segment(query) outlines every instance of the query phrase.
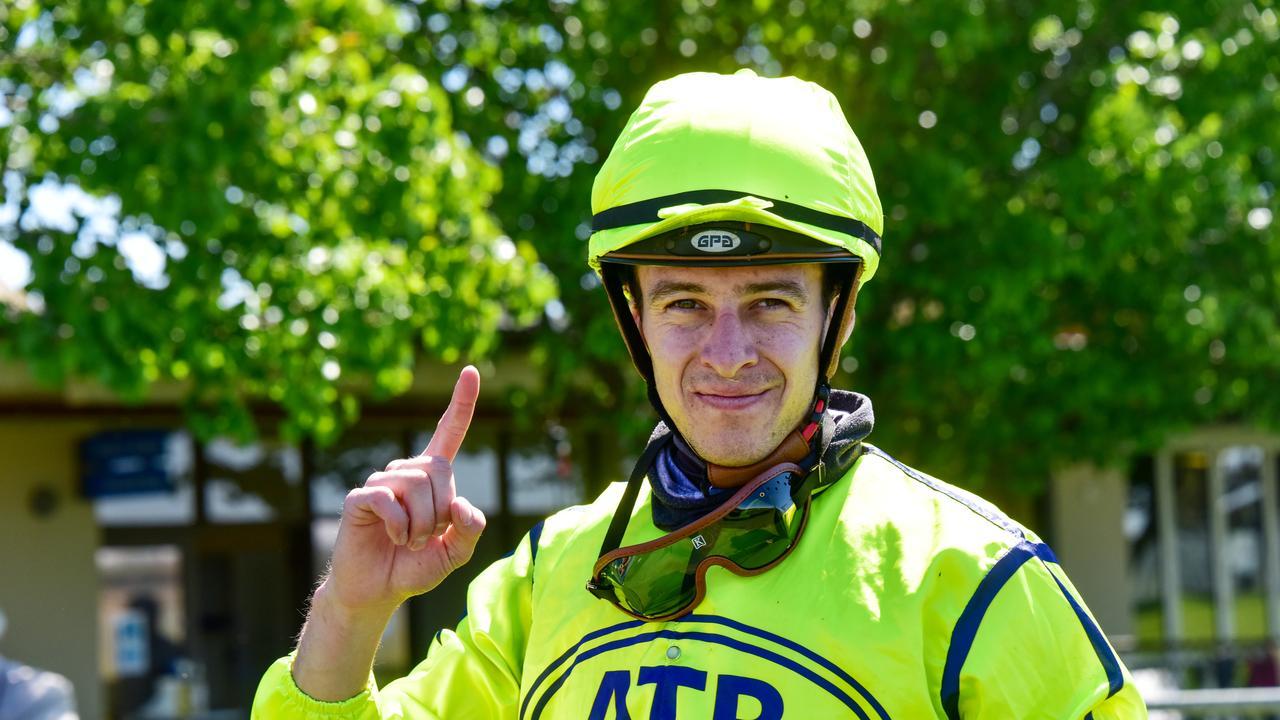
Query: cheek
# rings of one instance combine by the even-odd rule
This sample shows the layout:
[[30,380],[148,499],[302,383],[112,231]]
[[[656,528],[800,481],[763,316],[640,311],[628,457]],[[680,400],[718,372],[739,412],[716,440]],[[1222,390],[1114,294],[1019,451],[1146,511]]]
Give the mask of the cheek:
[[661,326],[655,328],[647,338],[655,373],[660,382],[668,378],[673,378],[678,382],[681,371],[696,355],[699,347],[700,337],[695,329],[678,326]]
[[760,353],[789,375],[805,372],[809,365],[815,365],[819,352],[817,339],[820,332],[804,324],[796,323],[763,329],[756,335],[755,340]]

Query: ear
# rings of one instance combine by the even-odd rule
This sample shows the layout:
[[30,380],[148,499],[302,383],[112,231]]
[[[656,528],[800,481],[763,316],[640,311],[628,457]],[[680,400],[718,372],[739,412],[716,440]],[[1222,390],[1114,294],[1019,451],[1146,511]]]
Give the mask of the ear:
[[[849,309],[849,319],[847,324],[843,329],[842,337],[840,339],[839,347],[843,347],[849,341],[856,323],[856,300],[859,287],[855,284],[853,291],[854,295],[850,302],[855,306]],[[825,316],[824,329],[821,338],[820,347],[822,342],[825,342],[827,329],[831,327],[831,323],[834,316],[838,298],[833,298],[829,304]]]
[[633,322],[645,344],[645,349],[648,350],[648,344],[642,319],[643,311],[637,299],[639,291],[641,267],[635,267],[632,271],[630,280],[623,285],[629,311],[631,315]]
[[849,313],[849,321],[844,330],[843,335],[840,340],[841,346],[842,347],[847,344],[852,334],[854,327],[856,324],[856,308],[852,308]]
[[629,300],[628,305],[634,323],[643,338],[644,336],[644,328],[641,319],[641,312],[639,308],[633,300]]
[[627,292],[628,306],[633,322],[646,346],[646,350],[648,350],[647,338],[645,336],[645,329],[642,320],[642,312],[631,293]]

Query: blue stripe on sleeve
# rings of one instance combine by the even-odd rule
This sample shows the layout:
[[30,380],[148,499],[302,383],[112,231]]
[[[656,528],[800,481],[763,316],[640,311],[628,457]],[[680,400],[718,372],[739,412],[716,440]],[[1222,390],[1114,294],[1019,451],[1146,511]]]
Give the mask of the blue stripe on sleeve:
[[1054,579],[1063,594],[1066,598],[1082,625],[1107,675],[1109,687],[1108,697],[1114,696],[1123,686],[1123,674],[1121,670],[1120,662],[1112,650],[1101,630],[1065,586],[1052,571],[1046,568]]
[[[986,612],[998,593],[1025,563],[1033,558],[1055,563],[1057,559],[1047,544],[1024,541],[1014,547],[994,565],[981,582],[960,616],[953,631],[944,667],[940,692],[942,704],[948,720],[960,720],[959,707],[959,692],[960,674]],[[1123,686],[1123,677],[1118,659],[1108,644],[1102,632],[1055,574],[1046,566],[1046,570],[1058,586],[1079,620],[1107,676],[1109,685],[1109,697],[1117,693]]]
[[941,685],[941,701],[948,720],[960,720],[959,707],[959,690],[960,672],[971,648],[984,615],[999,591],[1024,563],[1035,556],[1034,544],[1025,541],[1015,546],[996,563],[982,580],[961,614],[953,631],[945,662]]
[[543,527],[545,521],[538,521],[530,530],[528,534],[529,535],[531,550],[531,559],[535,562],[538,550],[539,542]]

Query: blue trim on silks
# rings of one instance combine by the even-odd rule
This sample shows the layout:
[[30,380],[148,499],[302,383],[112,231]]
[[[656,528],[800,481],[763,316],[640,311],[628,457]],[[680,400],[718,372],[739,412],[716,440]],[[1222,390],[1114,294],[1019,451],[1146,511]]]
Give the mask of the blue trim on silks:
[[536,557],[538,550],[540,537],[543,529],[544,521],[539,521],[531,528],[528,534],[530,540],[531,554],[531,561],[536,561]]
[[884,720],[889,720],[889,714],[867,689],[847,672],[830,660],[814,651],[792,640],[764,630],[721,616],[690,614],[674,620],[674,622],[699,622],[720,624],[757,637],[768,640],[788,648],[812,660],[827,669],[852,687],[877,713]]
[[979,584],[957,621],[951,637],[943,672],[940,692],[942,705],[949,720],[960,720],[959,707],[959,687],[961,670],[972,646],[985,613],[1001,589],[1026,562],[1037,555],[1038,547],[1048,551],[1048,546],[1024,541],[1010,549],[988,572]]
[[692,631],[684,632],[664,629],[624,638],[597,646],[577,656],[561,676],[548,686],[546,691],[535,705],[529,720],[535,720],[540,717],[547,704],[579,664],[598,655],[658,639],[684,639],[700,641],[731,648],[770,661],[799,675],[830,694],[851,710],[861,720],[871,720],[856,701],[825,678],[791,659],[769,650],[734,639],[710,633]]
[[[1011,549],[988,571],[964,609],[953,631],[943,672],[940,695],[943,707],[949,720],[959,720],[959,692],[960,674],[986,612],[998,593],[1027,561],[1035,557],[1046,563],[1057,563],[1056,556],[1047,544],[1024,541]],[[1101,631],[1054,572],[1046,566],[1046,570],[1056,583],[1081,623],[1108,678],[1109,688],[1108,698],[1114,695],[1123,687],[1123,676],[1118,658],[1114,654]]]
[[1052,571],[1046,568],[1055,581],[1075,613],[1088,637],[1093,648],[1107,675],[1109,687],[1108,699],[1120,691],[1124,684],[1123,673],[1118,659],[1113,652],[1101,630],[1065,586]]
[[585,643],[602,636],[644,625],[646,621],[638,620],[632,620],[599,629],[586,635],[568,649],[560,656],[549,664],[535,680],[521,705],[519,717],[523,719],[529,702],[543,681],[555,670],[578,650]]

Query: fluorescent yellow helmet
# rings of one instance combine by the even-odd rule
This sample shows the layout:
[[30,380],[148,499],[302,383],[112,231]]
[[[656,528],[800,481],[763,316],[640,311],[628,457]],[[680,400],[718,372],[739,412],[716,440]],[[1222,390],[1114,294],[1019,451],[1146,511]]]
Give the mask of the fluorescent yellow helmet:
[[630,118],[594,181],[588,264],[601,274],[619,324],[638,371],[648,380],[652,379],[651,361],[629,313],[624,292],[629,266],[645,264],[708,266],[813,263],[829,264],[840,292],[819,362],[827,381],[838,366],[838,341],[852,320],[857,287],[874,275],[879,265],[883,212],[867,157],[834,96],[820,86],[793,77],[763,78],[746,68],[731,75],[689,72],[655,84]]
[[[602,262],[642,260],[628,255],[667,249],[683,260],[737,264],[828,261],[839,255],[859,260],[861,282],[872,278],[878,267],[884,217],[867,157],[834,96],[820,86],[793,77],[763,78],[746,68],[734,74],[688,73],[655,84],[630,118],[595,179],[592,195],[593,229],[589,246],[589,265],[599,271]],[[701,239],[704,246],[633,248],[640,242],[684,228],[730,220],[782,230],[820,242],[811,259],[792,246],[786,260],[772,244]]]

